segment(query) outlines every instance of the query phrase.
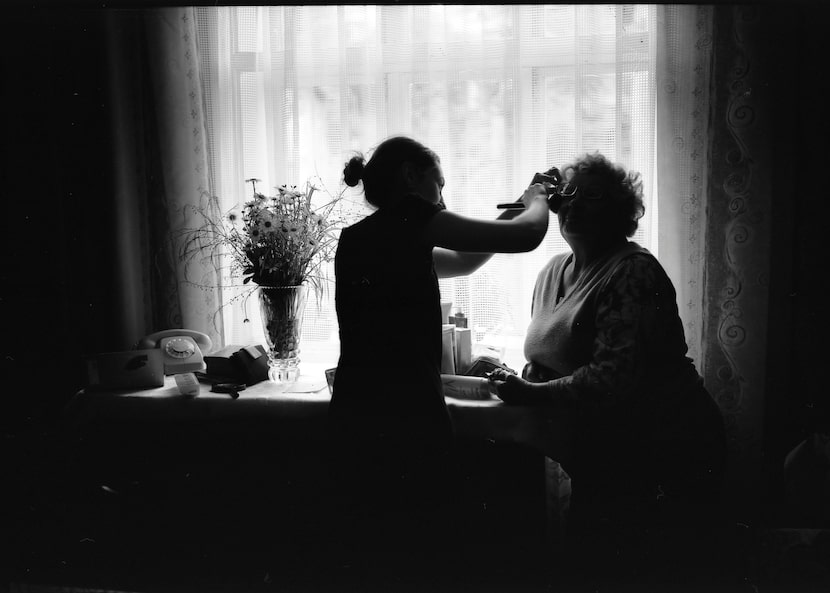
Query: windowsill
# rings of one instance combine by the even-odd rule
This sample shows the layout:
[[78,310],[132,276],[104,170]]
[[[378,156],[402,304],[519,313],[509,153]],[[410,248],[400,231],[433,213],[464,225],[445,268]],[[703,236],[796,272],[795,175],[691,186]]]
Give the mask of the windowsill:
[[[264,381],[239,392],[238,397],[211,392],[209,385],[201,384],[201,393],[196,396],[181,395],[172,376],[166,377],[164,387],[136,390],[80,390],[66,406],[66,417],[71,427],[80,433],[91,434],[120,425],[167,425],[175,423],[214,425],[218,423],[272,423],[284,437],[303,441],[324,438],[330,394],[323,373],[329,363],[302,362],[300,381],[320,385],[314,392],[298,392]],[[453,420],[456,436],[461,439],[490,440],[520,444],[541,451],[549,457],[559,460],[567,456],[570,440],[567,419],[547,414],[539,407],[508,405],[496,398],[488,400],[464,400],[447,397],[446,401]]]
[[[303,373],[307,367],[312,372],[311,368],[323,370],[336,367],[339,357],[339,341],[318,341],[302,340],[302,349],[300,356]],[[525,363],[523,350],[524,342],[524,336],[487,336],[485,342],[473,344],[473,355],[480,348],[482,353],[487,349],[481,346],[485,343],[492,344],[500,353],[501,361],[520,373]]]
[[323,370],[336,367],[339,357],[339,342],[335,341],[319,341],[301,340],[301,347],[300,355],[301,363],[301,371],[304,375],[308,372],[315,372],[319,369]]

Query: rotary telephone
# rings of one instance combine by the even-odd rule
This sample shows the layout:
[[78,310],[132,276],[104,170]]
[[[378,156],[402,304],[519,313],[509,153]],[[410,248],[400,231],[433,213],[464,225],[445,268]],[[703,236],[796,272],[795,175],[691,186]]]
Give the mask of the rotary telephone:
[[212,342],[209,336],[197,331],[182,329],[172,329],[154,333],[144,337],[138,342],[137,349],[150,349],[157,348],[161,349],[165,375],[171,375],[205,370],[204,352],[211,350]]

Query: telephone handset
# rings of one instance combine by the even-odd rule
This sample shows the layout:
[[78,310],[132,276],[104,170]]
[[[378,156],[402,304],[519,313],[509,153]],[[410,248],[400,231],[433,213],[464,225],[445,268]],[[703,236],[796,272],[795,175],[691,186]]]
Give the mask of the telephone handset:
[[153,333],[141,339],[138,343],[137,348],[142,349],[158,348],[162,351],[165,375],[170,375],[205,370],[204,352],[209,351],[212,346],[212,342],[209,336],[197,331],[181,329],[172,329]]

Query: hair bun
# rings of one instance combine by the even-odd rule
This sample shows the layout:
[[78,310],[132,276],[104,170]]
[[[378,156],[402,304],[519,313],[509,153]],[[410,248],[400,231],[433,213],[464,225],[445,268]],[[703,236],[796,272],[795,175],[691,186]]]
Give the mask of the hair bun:
[[357,185],[359,181],[363,178],[363,174],[365,169],[365,160],[363,154],[358,154],[350,159],[346,164],[343,173],[345,182],[348,186],[353,187]]

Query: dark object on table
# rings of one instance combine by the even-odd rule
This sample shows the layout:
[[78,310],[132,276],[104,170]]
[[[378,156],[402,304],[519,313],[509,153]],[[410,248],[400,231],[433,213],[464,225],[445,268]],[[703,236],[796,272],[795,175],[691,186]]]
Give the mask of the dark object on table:
[[203,378],[213,383],[243,383],[248,386],[255,384],[268,378],[268,358],[265,348],[260,345],[243,346],[235,345],[229,345],[205,357],[206,369]]
[[468,376],[487,377],[489,373],[497,369],[503,369],[513,374],[517,374],[516,371],[494,358],[486,356],[479,356],[474,359],[472,364],[468,370],[463,374]]
[[217,383],[212,386],[211,392],[220,393],[226,393],[230,395],[233,399],[237,399],[239,396],[239,391],[246,389],[246,385],[242,383]]

